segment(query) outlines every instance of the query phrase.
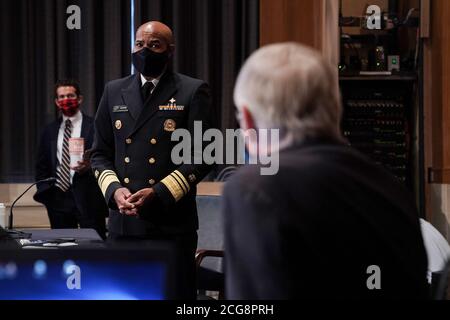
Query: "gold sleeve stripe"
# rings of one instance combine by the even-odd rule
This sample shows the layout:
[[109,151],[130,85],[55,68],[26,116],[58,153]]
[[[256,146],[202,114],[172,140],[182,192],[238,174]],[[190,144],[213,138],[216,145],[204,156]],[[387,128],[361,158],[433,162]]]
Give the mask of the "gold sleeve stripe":
[[187,184],[182,180],[184,180],[182,175],[177,173],[177,171],[175,171],[170,174],[170,175],[176,179],[183,189],[186,194],[188,193],[191,188],[190,188],[189,184]]
[[184,195],[184,191],[176,180],[170,175],[164,179],[160,182],[162,183],[166,186],[172,195],[176,202],[178,202]]
[[177,170],[176,171],[175,169],[174,174],[176,174],[181,178],[188,190],[189,192],[190,188],[190,185],[187,180],[182,173]]
[[105,176],[108,174],[115,173],[109,170],[106,170],[102,172],[98,178],[98,181],[99,185],[101,184]]
[[98,183],[101,190],[104,196],[106,197],[106,192],[108,188],[112,183],[116,182],[120,183],[120,182],[115,172],[111,170],[106,170],[102,172],[98,180]]
[[182,184],[181,179],[179,179],[176,175],[172,173],[170,176],[175,179],[179,186],[183,189],[184,195],[186,195],[188,191],[187,190],[183,183]]
[[117,177],[113,174],[109,173],[109,174],[104,175],[102,178],[101,182],[99,184],[100,187],[104,186],[106,181],[110,179],[112,176],[112,178]]
[[115,173],[111,171],[108,170],[108,171],[103,172],[100,176],[98,180],[99,187],[100,186],[102,186],[104,181],[107,176],[111,175],[115,176]]

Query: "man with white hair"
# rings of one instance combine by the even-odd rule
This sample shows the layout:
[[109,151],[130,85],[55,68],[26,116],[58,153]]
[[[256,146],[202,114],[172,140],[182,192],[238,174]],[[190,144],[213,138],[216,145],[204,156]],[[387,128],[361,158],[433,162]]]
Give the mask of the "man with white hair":
[[247,149],[256,158],[261,151],[279,152],[279,171],[274,175],[261,175],[260,165],[244,166],[225,185],[224,200],[227,299],[353,298],[428,298],[428,289],[426,281],[427,259],[422,239],[417,211],[408,191],[385,170],[345,144],[340,132],[340,123],[342,110],[336,68],[328,64],[316,50],[292,43],[265,46],[252,55],[242,68],[235,89],[235,101],[238,111],[240,124],[246,136],[250,136],[249,131],[279,130],[280,142],[272,141],[268,149],[257,139],[247,141]]

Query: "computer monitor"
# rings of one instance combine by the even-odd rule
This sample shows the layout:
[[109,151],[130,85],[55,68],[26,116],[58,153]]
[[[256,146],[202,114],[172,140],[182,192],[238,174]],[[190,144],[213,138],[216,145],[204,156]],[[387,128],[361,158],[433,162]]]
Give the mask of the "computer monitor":
[[140,249],[134,248],[76,249],[66,249],[0,250],[0,300],[157,300],[174,299],[174,258],[170,247],[163,246],[151,247],[147,246]]

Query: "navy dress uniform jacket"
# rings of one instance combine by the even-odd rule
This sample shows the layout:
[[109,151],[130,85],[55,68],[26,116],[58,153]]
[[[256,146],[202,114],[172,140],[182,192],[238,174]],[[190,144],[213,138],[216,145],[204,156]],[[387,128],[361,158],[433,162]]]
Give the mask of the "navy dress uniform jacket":
[[[97,112],[95,123],[96,132],[92,160],[92,166],[99,185],[110,208],[109,231],[119,235],[134,236],[181,234],[198,230],[198,219],[195,199],[197,183],[205,177],[211,167],[204,164],[184,163],[180,165],[174,164],[171,159],[172,148],[179,142],[171,142],[171,136],[175,129],[184,128],[192,134],[193,144],[194,121],[201,121],[204,131],[210,126],[210,99],[209,88],[205,82],[170,71],[166,71],[149,99],[144,104],[141,93],[141,79],[139,74],[113,81],[107,84]],[[139,217],[131,217],[123,215],[119,212],[114,199],[115,190],[125,186],[133,193],[145,188],[154,188],[157,196],[140,211]]]
[[[89,170],[83,174],[75,173],[72,182],[72,187],[75,203],[79,211],[83,214],[90,216],[95,214],[103,217],[107,217],[108,209],[92,172]],[[36,166],[36,181],[43,180],[52,177],[56,177],[57,161],[57,145],[58,135],[62,120],[62,117],[45,127],[42,135],[38,153],[38,158]],[[55,188],[54,183],[41,183],[37,185],[37,191],[34,196],[34,200],[50,207],[52,206],[53,195],[52,191]],[[80,135],[85,141],[85,150],[90,149],[93,143],[94,135],[94,119],[88,116],[83,114],[82,126]]]

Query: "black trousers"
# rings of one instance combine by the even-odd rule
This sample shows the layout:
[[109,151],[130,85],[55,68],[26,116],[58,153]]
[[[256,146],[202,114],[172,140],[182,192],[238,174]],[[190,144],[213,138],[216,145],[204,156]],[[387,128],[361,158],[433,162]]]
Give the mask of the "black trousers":
[[106,237],[106,223],[105,218],[100,215],[94,213],[79,211],[71,188],[66,193],[55,187],[52,191],[51,201],[49,201],[46,205],[51,227],[53,229],[69,229],[84,228],[95,229],[104,240]]
[[120,235],[113,233],[109,233],[107,243],[109,246],[120,245],[128,245],[145,247],[146,244],[150,245],[158,242],[170,244],[176,250],[175,254],[176,258],[175,292],[173,295],[175,300],[196,300],[197,296],[196,273],[195,255],[197,247],[198,236],[196,231],[177,235],[158,235],[156,236],[148,235],[140,237],[132,237]]

